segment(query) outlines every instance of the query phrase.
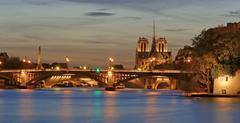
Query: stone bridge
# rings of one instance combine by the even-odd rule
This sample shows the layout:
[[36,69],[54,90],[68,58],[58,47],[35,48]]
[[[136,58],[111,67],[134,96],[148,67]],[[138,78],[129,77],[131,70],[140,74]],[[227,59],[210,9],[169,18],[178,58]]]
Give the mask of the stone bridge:
[[[102,83],[108,84],[110,82],[109,77],[113,77],[111,78],[114,83],[123,83],[133,79],[140,78],[158,76],[167,77],[179,80],[179,79],[183,79],[188,77],[192,75],[194,73],[190,71],[172,70],[153,70],[149,71],[129,70],[111,70],[113,71],[105,70],[97,71],[93,70],[89,70],[71,69],[63,69],[57,70],[51,69],[47,70],[25,69],[17,70],[0,70],[0,80],[2,81],[6,81],[12,83],[18,83],[23,86],[31,85],[35,85],[36,83],[49,78],[53,76],[72,76],[68,79],[70,79],[73,77],[87,77],[97,81],[97,82]],[[155,89],[158,84],[155,83]]]

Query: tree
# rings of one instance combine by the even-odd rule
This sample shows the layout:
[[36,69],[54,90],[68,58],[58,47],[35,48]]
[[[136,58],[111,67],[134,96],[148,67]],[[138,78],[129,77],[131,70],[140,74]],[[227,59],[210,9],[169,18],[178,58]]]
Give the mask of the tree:
[[191,68],[198,74],[195,76],[195,80],[201,83],[206,85],[208,88],[208,92],[212,92],[213,90],[214,79],[219,76],[224,74],[228,74],[233,75],[240,67],[239,63],[240,51],[240,33],[238,32],[227,32],[225,33],[219,32],[215,30],[203,30],[200,35],[196,36],[192,41],[193,41],[193,56],[194,56],[192,65]]
[[123,68],[125,67],[121,64],[115,64],[113,65],[114,69],[121,70],[125,69]]
[[20,58],[18,57],[10,57],[6,62],[4,66],[4,69],[21,69],[22,68],[22,64]]

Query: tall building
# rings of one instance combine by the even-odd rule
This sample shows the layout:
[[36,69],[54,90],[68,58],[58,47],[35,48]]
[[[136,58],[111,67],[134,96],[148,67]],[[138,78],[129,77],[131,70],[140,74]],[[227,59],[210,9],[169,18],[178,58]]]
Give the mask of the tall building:
[[166,37],[160,37],[156,39],[155,28],[155,22],[153,22],[153,33],[151,49],[149,47],[150,44],[147,38],[143,37],[139,37],[137,44],[136,53],[136,59],[135,68],[138,69],[147,70],[151,70],[155,68],[153,67],[160,64],[171,63],[172,61],[171,51],[170,53],[168,50]]

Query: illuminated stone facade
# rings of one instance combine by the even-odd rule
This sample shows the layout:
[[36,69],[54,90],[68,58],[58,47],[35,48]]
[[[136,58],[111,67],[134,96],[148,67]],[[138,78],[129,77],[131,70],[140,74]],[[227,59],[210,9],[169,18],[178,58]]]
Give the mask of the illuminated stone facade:
[[157,39],[156,40],[155,31],[155,24],[153,24],[153,34],[151,50],[149,47],[150,44],[147,38],[143,37],[140,37],[138,40],[138,42],[136,50],[136,59],[135,68],[137,69],[146,70],[150,70],[154,69],[154,66],[161,64],[167,63],[171,63],[172,61],[172,59],[171,52],[168,51],[167,42],[166,38],[165,37],[161,37]]
[[192,62],[193,52],[193,48],[189,46],[184,46],[184,48],[183,49],[179,49],[174,62],[176,63],[174,64],[192,63],[190,62]]
[[240,22],[236,22],[238,23],[227,23],[227,25],[226,26],[222,25],[218,26],[219,27],[209,29],[209,31],[216,31],[214,32],[218,31],[216,32],[221,33],[236,32],[240,32]]
[[235,76],[225,75],[226,76],[221,76],[215,79],[214,84],[214,94],[220,94],[235,95],[240,94],[240,70],[237,71]]

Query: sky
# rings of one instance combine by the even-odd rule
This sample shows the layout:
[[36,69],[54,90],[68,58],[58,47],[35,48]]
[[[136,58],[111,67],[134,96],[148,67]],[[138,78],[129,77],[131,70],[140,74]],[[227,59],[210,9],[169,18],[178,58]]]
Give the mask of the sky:
[[173,52],[173,57],[177,52],[177,50],[185,45],[191,45],[191,39],[195,36],[199,34],[201,30],[232,22],[238,22],[240,19],[240,0],[0,0],[0,52],[6,52],[11,56],[18,56],[22,58],[26,56],[31,60],[37,61],[37,47],[42,45],[43,53],[43,62],[65,62],[65,56],[69,57],[71,66],[87,65],[93,67],[103,67],[107,65],[107,57],[114,57],[115,63],[122,64],[127,68],[133,68],[135,61],[135,53],[138,37],[147,37],[151,42],[152,30],[152,23],[154,18],[156,25],[156,31],[157,37],[165,37],[168,42],[168,49]]

